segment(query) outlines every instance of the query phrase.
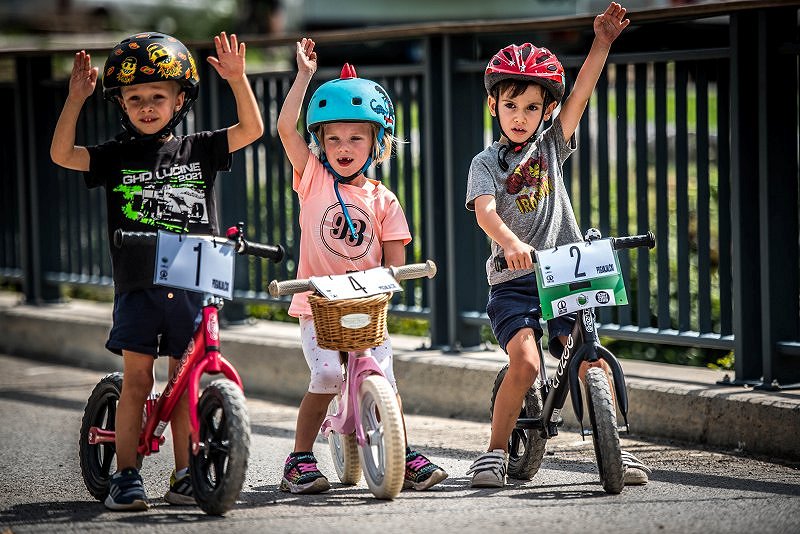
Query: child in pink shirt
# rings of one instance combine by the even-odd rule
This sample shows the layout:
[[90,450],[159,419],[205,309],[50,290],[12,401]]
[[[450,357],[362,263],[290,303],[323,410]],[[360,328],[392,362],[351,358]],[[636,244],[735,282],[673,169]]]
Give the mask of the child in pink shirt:
[[[293,187],[300,199],[300,257],[297,278],[343,273],[381,266],[399,266],[405,263],[405,246],[412,240],[404,213],[395,195],[379,182],[363,175],[370,166],[386,160],[391,156],[395,116],[391,100],[383,88],[375,82],[357,77],[354,68],[345,64],[340,78],[323,84],[313,95],[307,111],[306,123],[314,141],[310,149],[296,127],[303,99],[311,79],[317,68],[317,57],[312,39],[303,38],[297,45],[298,74],[286,98],[278,119],[278,133],[294,170]],[[342,379],[338,352],[317,347],[314,325],[306,294],[296,294],[288,312],[300,319],[302,346],[311,374],[309,388],[300,405],[296,427],[294,450],[286,460],[280,489],[294,493],[316,493],[328,490],[330,485],[326,477],[318,470],[312,448],[329,403],[341,389]],[[405,488],[424,490],[445,479],[448,474],[419,453],[406,447]],[[372,353],[392,386],[397,390],[392,368],[392,344],[387,336],[383,345],[373,349]]]

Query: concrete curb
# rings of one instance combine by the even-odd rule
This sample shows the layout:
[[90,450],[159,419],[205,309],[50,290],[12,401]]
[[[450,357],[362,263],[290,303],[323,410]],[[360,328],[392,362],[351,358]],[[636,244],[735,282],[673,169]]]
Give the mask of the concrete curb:
[[[623,360],[630,403],[629,420],[632,432],[644,436],[660,437],[747,451],[788,459],[800,459],[796,440],[800,430],[800,394],[788,392],[758,392],[742,387],[725,387],[715,384],[724,374],[713,370]],[[395,372],[406,412],[489,422],[490,392],[497,372],[508,360],[500,350],[447,355],[435,350],[420,350],[425,339],[394,335]],[[14,355],[42,359],[105,371],[120,369],[122,360],[104,349],[111,318],[111,304],[81,301],[45,306],[18,305],[19,297],[12,293],[0,293],[0,320],[5,334],[0,341],[0,351]],[[258,321],[252,324],[228,327],[222,333],[224,354],[235,364],[249,393],[298,404],[307,387],[308,371],[299,342],[299,327],[295,324]],[[568,427],[578,428],[568,400],[563,413]]]

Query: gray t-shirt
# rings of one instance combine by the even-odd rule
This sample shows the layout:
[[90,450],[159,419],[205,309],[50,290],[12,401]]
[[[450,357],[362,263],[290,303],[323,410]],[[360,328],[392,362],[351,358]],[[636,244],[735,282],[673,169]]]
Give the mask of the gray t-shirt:
[[[576,148],[574,135],[569,143],[565,142],[559,119],[555,118],[551,126],[543,132],[535,142],[533,152],[522,162],[531,145],[525,147],[517,153],[509,152],[505,160],[509,163],[509,171],[502,171],[498,164],[498,151],[502,145],[496,142],[474,157],[469,170],[466,198],[466,209],[474,211],[474,200],[481,195],[495,196],[497,214],[520,240],[530,245],[536,250],[548,249],[559,245],[580,241],[582,238],[563,179],[563,163]],[[491,241],[491,254],[486,263],[487,279],[491,286],[534,272],[531,270],[523,270],[495,272],[493,265],[494,256],[503,256],[503,250],[496,242]]]

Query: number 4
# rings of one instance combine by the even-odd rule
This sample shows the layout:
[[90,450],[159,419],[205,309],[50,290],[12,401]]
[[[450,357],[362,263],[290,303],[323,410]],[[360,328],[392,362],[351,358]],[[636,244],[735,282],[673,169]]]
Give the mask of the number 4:
[[367,293],[368,293],[367,289],[363,286],[352,276],[348,276],[348,278],[350,282],[353,289],[353,290],[357,291],[361,291],[366,294]]

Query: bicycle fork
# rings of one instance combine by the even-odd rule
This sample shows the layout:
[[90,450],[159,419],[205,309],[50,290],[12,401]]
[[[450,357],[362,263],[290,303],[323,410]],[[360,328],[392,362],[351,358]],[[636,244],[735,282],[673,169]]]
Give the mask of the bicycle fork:
[[363,426],[359,423],[360,419],[360,410],[358,393],[365,378],[374,374],[383,376],[383,372],[368,349],[364,351],[342,352],[341,356],[345,365],[346,379],[344,383],[338,413],[329,415],[325,419],[321,427],[321,431],[326,438],[332,431],[345,435],[355,432],[356,442],[362,447],[369,444],[369,437],[364,432]]
[[[581,436],[586,437],[583,422],[583,403],[579,375],[581,362],[595,363],[601,360],[607,363],[613,374],[613,381],[616,401],[625,423],[625,430],[629,429],[627,417],[628,401],[624,376],[621,366],[615,356],[599,343],[593,309],[584,309],[579,312],[572,332],[569,336],[559,361],[555,376],[548,380],[542,380],[542,395],[544,403],[539,429],[543,438],[555,437],[562,421],[560,415],[568,392],[570,395],[574,414],[581,427]],[[542,355],[542,370],[544,364]],[[578,350],[574,350],[577,344]]]

